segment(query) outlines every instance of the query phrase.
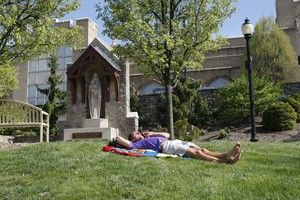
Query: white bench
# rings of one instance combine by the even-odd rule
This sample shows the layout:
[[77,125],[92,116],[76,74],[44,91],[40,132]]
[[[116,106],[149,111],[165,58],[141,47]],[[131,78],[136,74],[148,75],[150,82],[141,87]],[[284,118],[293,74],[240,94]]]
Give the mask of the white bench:
[[49,117],[48,113],[37,107],[27,103],[15,100],[2,99],[2,101],[0,98],[0,127],[2,128],[6,128],[29,127],[39,127],[40,129],[40,142],[43,142],[43,128],[46,128],[46,142],[49,142]]

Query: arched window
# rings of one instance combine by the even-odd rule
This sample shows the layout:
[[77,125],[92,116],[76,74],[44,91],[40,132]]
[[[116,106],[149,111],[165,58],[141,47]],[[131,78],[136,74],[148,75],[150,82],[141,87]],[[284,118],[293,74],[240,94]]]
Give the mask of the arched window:
[[159,83],[155,81],[150,81],[146,83],[138,89],[138,94],[141,95],[156,94],[160,93],[164,93],[165,91],[165,87]]
[[231,82],[229,78],[224,76],[216,76],[205,84],[207,86],[205,86],[198,88],[199,90],[216,89],[223,87],[227,85]]
[[227,79],[223,78],[219,78],[210,83],[207,87],[216,88],[224,87],[225,86],[229,84],[231,82]]

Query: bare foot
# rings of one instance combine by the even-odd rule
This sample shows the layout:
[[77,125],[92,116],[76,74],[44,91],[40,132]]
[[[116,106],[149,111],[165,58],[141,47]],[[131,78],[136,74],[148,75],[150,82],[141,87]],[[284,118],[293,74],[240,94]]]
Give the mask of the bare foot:
[[240,151],[235,157],[231,158],[231,160],[227,162],[230,164],[234,164],[238,161],[240,160],[242,152],[244,151],[240,149]]
[[240,143],[236,143],[234,147],[229,151],[227,153],[227,157],[226,159],[228,163],[233,164],[235,163],[240,159],[242,151]]

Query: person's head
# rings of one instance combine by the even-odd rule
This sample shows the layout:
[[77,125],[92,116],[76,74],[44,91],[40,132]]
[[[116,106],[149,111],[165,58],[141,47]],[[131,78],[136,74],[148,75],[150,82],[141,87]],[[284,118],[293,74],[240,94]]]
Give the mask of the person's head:
[[133,132],[129,134],[128,140],[132,142],[136,142],[145,138],[143,136],[141,133],[137,132]]

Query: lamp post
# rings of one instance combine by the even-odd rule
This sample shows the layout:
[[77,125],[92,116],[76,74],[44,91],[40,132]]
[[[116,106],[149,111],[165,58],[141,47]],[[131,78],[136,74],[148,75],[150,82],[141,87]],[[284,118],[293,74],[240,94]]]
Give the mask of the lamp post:
[[250,141],[255,142],[259,140],[256,137],[255,117],[255,110],[253,90],[252,71],[252,58],[250,52],[250,40],[254,32],[254,27],[250,22],[249,24],[249,20],[246,18],[241,28],[243,34],[246,40],[247,55],[247,59],[245,62],[248,72],[249,92],[250,104],[251,124],[251,137]]

